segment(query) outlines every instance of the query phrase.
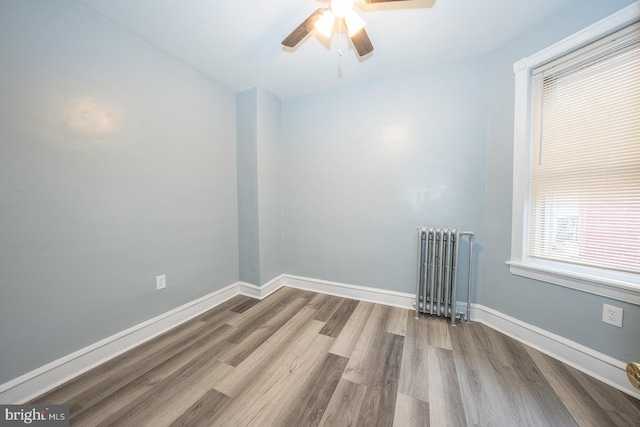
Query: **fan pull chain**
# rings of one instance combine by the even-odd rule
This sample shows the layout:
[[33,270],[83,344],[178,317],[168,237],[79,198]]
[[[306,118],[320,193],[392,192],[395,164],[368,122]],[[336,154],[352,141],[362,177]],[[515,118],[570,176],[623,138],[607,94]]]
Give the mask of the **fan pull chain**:
[[341,18],[340,21],[338,25],[339,27],[339,36],[338,53],[341,58],[343,54],[341,48],[342,40],[342,30],[343,22]]
[[340,19],[339,26],[339,33],[338,52],[339,56],[338,73],[338,77],[342,78],[342,71],[341,67],[342,63],[342,59],[343,53],[341,48],[342,40],[342,29],[343,23],[342,19]]

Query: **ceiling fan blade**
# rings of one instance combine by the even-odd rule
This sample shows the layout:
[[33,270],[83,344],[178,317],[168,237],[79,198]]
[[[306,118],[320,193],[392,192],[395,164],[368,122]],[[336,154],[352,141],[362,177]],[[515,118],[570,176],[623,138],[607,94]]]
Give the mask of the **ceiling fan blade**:
[[318,19],[322,16],[327,9],[323,8],[319,8],[304,21],[290,34],[282,41],[282,45],[293,48],[305,38],[310,32],[314,30],[314,25]]
[[394,9],[413,9],[432,8],[437,0],[357,0],[353,3],[361,9],[365,11]]
[[364,28],[358,31],[358,32],[351,36],[351,40],[359,56],[363,56],[373,51],[374,49],[370,40]]

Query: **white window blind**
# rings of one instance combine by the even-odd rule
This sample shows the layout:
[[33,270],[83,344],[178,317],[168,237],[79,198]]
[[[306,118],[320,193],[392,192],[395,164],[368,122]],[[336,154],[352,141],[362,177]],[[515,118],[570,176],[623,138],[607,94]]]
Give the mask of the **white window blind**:
[[636,273],[640,273],[640,24],[635,24],[592,44],[533,70],[532,166],[529,219],[528,256],[535,258]]

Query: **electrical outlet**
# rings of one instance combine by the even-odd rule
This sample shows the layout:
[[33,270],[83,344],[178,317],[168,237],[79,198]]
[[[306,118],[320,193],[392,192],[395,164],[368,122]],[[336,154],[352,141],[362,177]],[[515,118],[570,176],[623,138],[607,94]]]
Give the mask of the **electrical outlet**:
[[602,322],[610,324],[622,328],[623,313],[623,309],[618,307],[612,306],[607,304],[603,304],[603,309]]
[[166,287],[166,275],[163,274],[163,275],[156,276],[156,285],[157,291]]

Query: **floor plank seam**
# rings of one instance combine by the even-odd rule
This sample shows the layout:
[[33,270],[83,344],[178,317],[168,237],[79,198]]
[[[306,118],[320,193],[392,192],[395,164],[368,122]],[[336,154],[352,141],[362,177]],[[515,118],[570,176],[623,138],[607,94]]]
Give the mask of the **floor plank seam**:
[[284,287],[262,300],[239,295],[183,324],[35,399],[33,402],[70,404],[72,425],[230,426],[256,425],[275,426],[322,426],[351,425],[408,427],[417,426],[519,425],[525,426],[590,425],[635,426],[640,418],[640,402],[613,388],[496,331],[476,322],[453,326],[444,319],[425,317],[415,320],[409,310]]

